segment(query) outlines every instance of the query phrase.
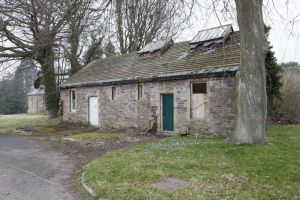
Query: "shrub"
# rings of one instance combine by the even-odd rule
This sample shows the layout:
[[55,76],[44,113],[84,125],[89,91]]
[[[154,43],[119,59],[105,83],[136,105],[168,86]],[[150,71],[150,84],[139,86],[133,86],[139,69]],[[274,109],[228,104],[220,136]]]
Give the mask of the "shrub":
[[276,100],[276,116],[278,122],[278,117],[283,117],[287,119],[292,122],[300,122],[300,74],[298,71],[292,70],[285,70],[283,74],[282,80],[283,84],[282,89],[282,94],[281,98]]

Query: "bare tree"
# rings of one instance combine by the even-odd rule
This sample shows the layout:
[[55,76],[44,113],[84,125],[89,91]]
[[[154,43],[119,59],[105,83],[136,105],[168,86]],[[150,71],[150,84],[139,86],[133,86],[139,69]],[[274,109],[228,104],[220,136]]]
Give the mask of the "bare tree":
[[[70,75],[74,74],[81,69],[83,65],[91,61],[91,59],[97,56],[90,55],[98,44],[100,47],[103,41],[104,37],[108,38],[110,34],[107,30],[108,23],[107,18],[110,13],[107,8],[111,5],[112,1],[110,0],[70,0],[73,5],[80,5],[76,11],[70,17],[66,30],[67,34],[66,33],[67,40],[62,43],[63,48],[66,56],[70,64]],[[85,55],[90,56],[90,58],[86,59]]]
[[262,0],[255,0],[249,1],[239,0],[235,0],[237,13],[237,17],[240,30],[241,62],[238,77],[239,77],[237,106],[238,110],[235,132],[230,139],[231,142],[237,144],[245,143],[266,144],[266,139],[265,129],[267,114],[267,104],[266,81],[265,58],[268,48],[267,40],[265,34],[262,8],[263,4]]
[[77,1],[61,0],[30,0],[26,1],[20,0],[0,0],[0,34],[4,39],[5,47],[4,45],[0,46],[0,57],[17,59],[24,58],[29,58],[35,60],[40,64],[43,77],[43,81],[45,88],[45,100],[50,116],[56,116],[58,108],[58,93],[56,83],[54,64],[55,50],[60,33],[68,21],[70,17],[78,8]]
[[71,75],[75,73],[80,70],[81,66],[81,65],[78,60],[79,43],[83,30],[85,27],[86,23],[87,9],[88,9],[91,2],[90,0],[84,1],[86,0],[82,0],[80,8],[75,12],[73,14],[70,18],[68,26],[68,35],[69,51],[66,51],[67,55],[68,60],[69,59],[71,66]]
[[282,94],[282,98],[277,100],[275,103],[276,105],[276,111],[279,116],[283,116],[287,118],[286,119],[292,121],[290,122],[296,121],[300,122],[300,86],[299,88],[300,82],[300,72],[297,70],[290,69],[286,69],[283,73],[283,81]]
[[173,37],[180,33],[187,24],[190,18],[191,11],[193,7],[193,1],[188,2],[180,0],[116,0],[113,2],[114,10],[114,16],[116,23],[116,36],[118,40],[120,50],[122,54],[138,50],[146,44],[156,38],[157,39]]

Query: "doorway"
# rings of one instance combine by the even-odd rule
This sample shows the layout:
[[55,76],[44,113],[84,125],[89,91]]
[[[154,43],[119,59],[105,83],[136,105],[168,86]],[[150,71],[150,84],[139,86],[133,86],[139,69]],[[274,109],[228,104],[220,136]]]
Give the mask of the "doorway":
[[99,124],[99,114],[98,107],[99,109],[98,102],[98,97],[89,97],[89,123],[94,126],[98,126]]
[[162,97],[162,127],[163,131],[174,131],[174,99],[173,94],[163,94]]

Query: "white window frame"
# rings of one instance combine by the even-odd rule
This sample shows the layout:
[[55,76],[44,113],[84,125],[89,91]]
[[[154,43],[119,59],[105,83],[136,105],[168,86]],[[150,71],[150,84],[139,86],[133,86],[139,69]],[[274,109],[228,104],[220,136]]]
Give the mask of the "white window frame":
[[[76,112],[77,104],[76,91],[75,90],[71,90],[70,93],[70,108],[71,112]],[[73,93],[74,95],[74,100],[73,97]]]

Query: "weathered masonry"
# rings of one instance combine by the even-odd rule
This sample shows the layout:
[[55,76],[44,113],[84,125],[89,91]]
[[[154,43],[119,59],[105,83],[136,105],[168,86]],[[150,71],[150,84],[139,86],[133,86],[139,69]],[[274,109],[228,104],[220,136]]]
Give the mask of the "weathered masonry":
[[236,74],[240,61],[239,40],[238,33],[234,32],[230,24],[226,26],[200,31],[191,42],[174,43],[172,40],[151,42],[138,52],[134,52],[129,54],[97,60],[92,62],[66,81],[61,87],[61,96],[63,108],[63,121],[86,123],[96,126],[107,128],[119,128],[134,127],[142,130],[184,133],[188,132],[193,133],[203,132],[209,134],[217,134],[225,138],[234,129],[236,110]]
[[27,93],[28,107],[28,113],[46,113],[46,107],[44,101],[44,89],[41,88],[37,89],[33,88]]

